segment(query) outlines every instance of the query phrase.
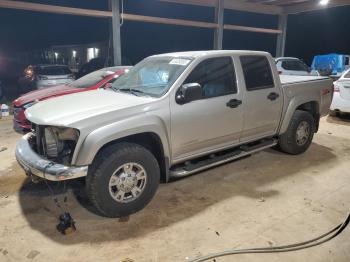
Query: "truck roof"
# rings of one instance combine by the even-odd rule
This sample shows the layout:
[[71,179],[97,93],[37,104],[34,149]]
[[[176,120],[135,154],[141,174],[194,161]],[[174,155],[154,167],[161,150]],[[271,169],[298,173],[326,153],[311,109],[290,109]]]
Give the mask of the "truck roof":
[[176,57],[187,57],[196,58],[204,56],[221,55],[229,55],[233,54],[246,55],[253,55],[251,54],[260,55],[271,55],[267,52],[259,51],[239,50],[205,50],[201,51],[194,51],[176,52],[160,54],[152,56],[153,57],[169,56]]

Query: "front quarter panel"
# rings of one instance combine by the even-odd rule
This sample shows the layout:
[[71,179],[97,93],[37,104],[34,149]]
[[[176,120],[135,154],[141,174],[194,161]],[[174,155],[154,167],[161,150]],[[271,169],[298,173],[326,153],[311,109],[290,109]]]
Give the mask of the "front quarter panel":
[[89,133],[81,144],[79,148],[76,149],[73,157],[72,164],[77,166],[86,165],[90,165],[101,148],[105,145],[116,140],[132,135],[144,133],[154,133],[159,137],[162,144],[165,157],[170,157],[170,151],[168,130],[169,124],[166,115],[168,115],[165,111],[163,117],[151,113],[147,113],[138,115],[106,125],[96,129]]

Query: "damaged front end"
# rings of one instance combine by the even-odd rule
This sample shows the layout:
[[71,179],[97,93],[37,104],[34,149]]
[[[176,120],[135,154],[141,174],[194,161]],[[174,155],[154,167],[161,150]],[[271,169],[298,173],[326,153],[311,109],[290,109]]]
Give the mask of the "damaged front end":
[[22,139],[18,142],[16,150],[16,159],[28,175],[32,176],[32,175],[53,181],[59,181],[86,176],[87,174],[88,166],[71,166],[72,157],[79,137],[79,131],[73,128],[46,126],[41,126],[33,124],[31,132],[22,137]]
[[36,138],[31,141],[31,145],[34,151],[35,151],[40,155],[48,159],[61,164],[70,165],[74,151],[77,141],[79,137],[79,131],[75,129],[71,128],[67,128],[48,126],[41,126],[33,124],[32,129],[32,134]]

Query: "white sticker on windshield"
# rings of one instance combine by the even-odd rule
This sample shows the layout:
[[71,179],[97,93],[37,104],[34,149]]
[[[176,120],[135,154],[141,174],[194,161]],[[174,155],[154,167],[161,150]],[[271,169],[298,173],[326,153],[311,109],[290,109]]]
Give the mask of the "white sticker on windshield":
[[172,59],[169,63],[169,64],[178,65],[184,66],[188,65],[188,63],[192,60],[181,58],[176,58]]

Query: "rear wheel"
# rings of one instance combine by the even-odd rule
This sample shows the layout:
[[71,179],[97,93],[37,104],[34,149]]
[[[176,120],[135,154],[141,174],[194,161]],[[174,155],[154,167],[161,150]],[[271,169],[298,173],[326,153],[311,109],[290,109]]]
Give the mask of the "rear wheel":
[[108,147],[98,154],[89,171],[86,181],[86,188],[88,197],[97,210],[103,215],[109,217],[121,217],[129,215],[138,211],[145,207],[152,199],[156,191],[159,184],[160,174],[158,163],[152,153],[143,147],[136,144],[123,142]]
[[314,120],[311,114],[305,111],[296,110],[289,124],[287,131],[279,137],[279,146],[282,151],[287,153],[297,155],[295,154],[300,154],[306,151],[309,147],[312,141],[315,130]]

